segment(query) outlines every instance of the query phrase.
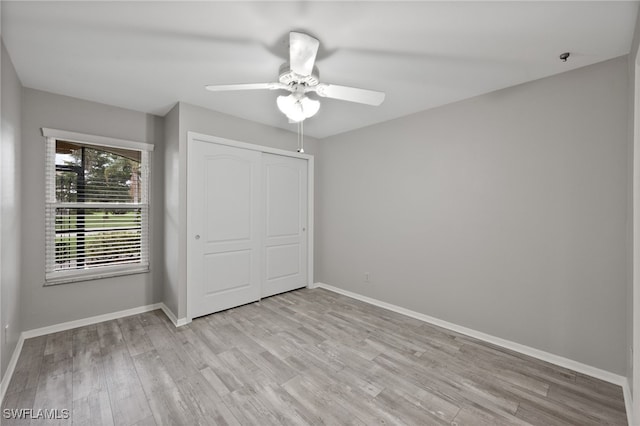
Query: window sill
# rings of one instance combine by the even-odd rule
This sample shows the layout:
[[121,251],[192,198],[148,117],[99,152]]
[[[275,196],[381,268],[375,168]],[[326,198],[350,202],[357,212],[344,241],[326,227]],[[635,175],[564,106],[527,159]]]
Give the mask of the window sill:
[[116,270],[109,268],[99,271],[94,270],[86,271],[82,270],[78,271],[67,271],[51,273],[46,276],[44,286],[51,286],[86,281],[90,281],[107,278],[137,274],[148,273],[150,270],[148,265],[135,265],[135,267],[120,268]]

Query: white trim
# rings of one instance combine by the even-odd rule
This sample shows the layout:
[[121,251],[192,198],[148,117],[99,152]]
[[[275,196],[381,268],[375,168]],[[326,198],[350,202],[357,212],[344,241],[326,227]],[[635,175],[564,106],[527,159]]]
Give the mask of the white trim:
[[[45,279],[44,286],[48,286],[120,276],[125,275],[149,272],[150,249],[149,242],[150,203],[149,184],[150,157],[147,150],[153,149],[153,145],[98,136],[86,135],[78,133],[46,128],[41,128],[47,142],[45,175],[46,185],[46,201],[45,228],[46,234]],[[56,140],[63,137],[67,140],[74,138],[84,138],[101,146],[132,146],[142,150],[140,162],[141,168],[141,202],[56,202],[55,185],[55,156]],[[140,233],[139,249],[140,257],[137,262],[133,262],[129,259],[101,266],[91,266],[80,269],[56,269],[56,263],[57,253],[55,249],[57,212],[58,208],[71,209],[133,209],[140,210],[140,222],[138,226]],[[121,251],[132,247],[120,244],[117,248],[111,247],[109,252],[117,254]],[[68,229],[72,233],[82,229]],[[90,256],[84,252],[85,261]],[[118,229],[109,228],[113,231]]]
[[420,313],[398,306],[322,283],[314,283],[315,287],[321,288],[389,310],[398,313],[462,334],[517,352],[584,374],[624,387],[628,382],[626,377],[563,357],[481,332]]
[[92,269],[88,269],[63,271],[57,271],[45,274],[45,281],[44,286],[52,286],[70,283],[108,278],[121,276],[148,273],[150,272],[149,261],[144,264],[113,265],[101,267],[99,272]]
[[314,157],[311,155],[290,151],[249,143],[237,141],[190,131],[188,131],[187,134],[188,146],[192,144],[191,140],[197,140],[205,142],[213,143],[256,151],[291,157],[307,159],[307,160]]
[[24,333],[21,334],[15,348],[6,370],[1,382],[0,383],[0,406],[4,401],[4,397],[8,388],[10,382],[12,378],[25,340]]
[[154,151],[154,145],[148,143],[121,139],[103,136],[94,135],[62,130],[47,128],[41,128],[43,136],[65,141],[116,148],[134,149],[140,151]]
[[159,309],[161,309],[161,303],[157,303],[155,304],[147,305],[120,311],[90,317],[78,320],[71,321],[26,331],[21,334],[26,339],[41,336],[49,334],[68,330],[80,327],[129,316],[147,312]]
[[314,189],[315,185],[313,182],[314,180],[314,157],[312,156],[308,157],[307,179],[313,183],[308,183],[307,197],[308,201],[307,216],[307,227],[308,231],[307,236],[307,271],[308,275],[307,280],[307,286],[311,286],[314,281],[314,197]]
[[160,308],[170,320],[176,327],[180,327],[189,324],[192,320],[188,318],[182,318],[178,319],[175,315],[164,303],[160,303]]
[[148,205],[145,203],[119,202],[86,202],[82,203],[74,202],[51,202],[47,204],[53,208],[82,209],[140,209]]
[[[192,148],[195,141],[200,141],[266,153],[296,158],[305,159],[308,163],[307,173],[308,173],[307,185],[308,209],[307,215],[308,219],[307,228],[308,232],[307,237],[307,274],[308,288],[312,285],[314,277],[314,190],[315,185],[314,178],[314,156],[307,154],[290,151],[249,143],[208,135],[191,131],[187,131],[187,167],[190,161]],[[192,320],[191,312],[193,303],[190,299],[189,290],[187,286],[186,291],[187,310],[186,308],[186,318],[177,319],[173,314],[176,326],[187,324]],[[189,195],[187,195],[187,218],[189,215]],[[191,240],[187,238],[187,252],[189,252],[189,245]],[[187,221],[187,228],[189,228],[190,221]],[[186,283],[188,282],[188,267]],[[187,230],[187,235],[191,235],[188,229]],[[187,191],[189,187],[187,177]]]

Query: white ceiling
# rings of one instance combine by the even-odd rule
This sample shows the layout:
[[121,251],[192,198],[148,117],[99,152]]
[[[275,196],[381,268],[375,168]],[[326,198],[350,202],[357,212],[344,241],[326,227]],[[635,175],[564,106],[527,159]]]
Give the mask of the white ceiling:
[[[301,30],[316,36],[322,42],[317,62],[321,81],[384,91],[388,95],[380,108],[322,98],[321,112],[305,122],[305,134],[321,138],[623,55],[629,53],[638,7],[638,2],[316,2],[20,2],[2,1],[2,37],[24,86],[155,114],[163,115],[179,100],[268,125],[296,130],[275,107],[277,92],[265,91],[212,93],[204,90],[206,84],[252,83],[276,81],[279,66],[286,60],[288,31]],[[566,51],[572,52],[569,61],[563,64],[557,56]]]

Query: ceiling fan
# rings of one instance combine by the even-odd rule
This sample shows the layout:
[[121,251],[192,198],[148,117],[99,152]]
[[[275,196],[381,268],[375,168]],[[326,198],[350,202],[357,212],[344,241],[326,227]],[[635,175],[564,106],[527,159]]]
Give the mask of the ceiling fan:
[[289,32],[289,61],[281,66],[277,82],[267,83],[221,85],[207,85],[206,89],[212,91],[259,90],[286,90],[292,93],[287,96],[278,96],[277,103],[279,110],[287,116],[291,122],[298,123],[316,114],[321,106],[319,101],[308,97],[306,93],[314,93],[321,97],[329,98],[376,106],[380,105],[385,97],[385,93],[376,91],[325,83],[320,83],[318,70],[315,64],[316,57],[320,43],[317,39],[307,34],[299,32]]

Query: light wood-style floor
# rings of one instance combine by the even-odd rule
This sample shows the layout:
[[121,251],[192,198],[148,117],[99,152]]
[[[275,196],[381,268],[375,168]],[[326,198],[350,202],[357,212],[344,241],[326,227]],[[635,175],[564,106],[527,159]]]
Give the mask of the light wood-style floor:
[[[2,408],[69,409],[72,417],[57,424],[92,425],[106,424],[129,425],[225,425],[311,424],[342,425],[404,424],[421,425],[556,425],[627,424],[621,388],[589,377],[429,325],[422,322],[321,289],[301,289],[238,308],[194,320],[190,325],[176,329],[160,310],[26,340]],[[2,425],[25,424],[29,422],[2,420]],[[40,419],[30,424],[47,424]]]

